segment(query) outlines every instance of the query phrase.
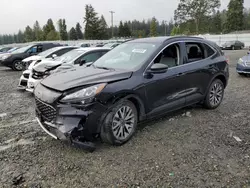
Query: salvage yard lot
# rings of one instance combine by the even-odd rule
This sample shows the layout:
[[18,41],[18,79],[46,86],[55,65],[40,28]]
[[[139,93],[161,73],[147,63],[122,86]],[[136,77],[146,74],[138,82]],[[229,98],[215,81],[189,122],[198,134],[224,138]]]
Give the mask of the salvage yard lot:
[[211,111],[205,110],[200,107],[189,108],[167,115],[160,119],[141,125],[134,138],[126,144],[120,147],[113,147],[99,143],[96,152],[88,153],[79,149],[73,148],[51,138],[45,133],[41,129],[35,121],[34,100],[31,94],[25,92],[21,92],[16,89],[21,72],[17,73],[5,68],[0,68],[0,187],[11,187],[16,184],[21,187],[108,187],[114,186],[131,187],[163,186],[170,187],[250,187],[250,117],[249,113],[250,107],[250,77],[244,77],[238,76],[235,70],[237,60],[248,51],[224,51],[230,59],[230,78],[228,87],[226,88],[224,101],[218,109]]

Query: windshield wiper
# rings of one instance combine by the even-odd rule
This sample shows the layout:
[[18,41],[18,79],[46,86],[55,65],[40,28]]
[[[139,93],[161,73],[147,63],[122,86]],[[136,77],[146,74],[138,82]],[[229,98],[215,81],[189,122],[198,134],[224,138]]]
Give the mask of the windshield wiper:
[[107,70],[115,70],[115,69],[101,66],[94,66],[95,68]]

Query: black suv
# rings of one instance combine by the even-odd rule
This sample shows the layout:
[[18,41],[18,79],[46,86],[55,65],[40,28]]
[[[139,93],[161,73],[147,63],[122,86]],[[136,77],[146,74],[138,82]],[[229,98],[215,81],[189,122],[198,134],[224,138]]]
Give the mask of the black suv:
[[43,130],[53,137],[62,140],[66,140],[72,143],[89,149],[93,149],[92,145],[95,138],[99,136],[105,142],[114,145],[120,145],[125,143],[134,135],[138,123],[156,116],[191,105],[198,103],[202,103],[206,108],[211,109],[217,108],[221,104],[226,86],[228,82],[229,74],[227,61],[219,47],[214,43],[200,38],[190,37],[157,37],[153,38],[138,39],[124,43],[115,48],[103,56],[91,65],[77,69],[73,69],[54,74],[43,80],[35,89],[36,111],[37,119]]
[[23,70],[23,65],[22,60],[30,56],[36,55],[39,53],[54,47],[61,46],[60,44],[54,43],[36,43],[38,44],[34,44],[20,48],[16,50],[11,53],[6,54],[6,55],[1,57],[0,61],[3,66],[9,67],[16,71],[20,71]]

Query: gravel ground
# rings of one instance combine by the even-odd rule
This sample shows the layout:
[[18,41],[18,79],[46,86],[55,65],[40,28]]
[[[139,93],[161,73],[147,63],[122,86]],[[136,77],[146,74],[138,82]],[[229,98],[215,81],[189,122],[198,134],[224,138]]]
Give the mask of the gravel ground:
[[123,146],[119,147],[114,147],[103,144],[99,144],[98,148],[95,152],[91,153],[65,145],[58,141],[54,140],[44,133],[34,120],[34,100],[31,94],[18,91],[16,87],[21,73],[14,72],[8,69],[0,68],[0,178],[0,187],[31,187],[35,188],[54,187],[146,187],[150,186],[163,187],[250,187],[250,138],[249,113],[250,105],[249,100],[250,78],[238,76],[235,71],[236,60],[247,52],[245,51],[225,51],[230,58],[230,81],[226,91],[224,101],[218,109],[211,111],[205,110],[199,107],[187,108],[164,117],[158,120],[151,121],[141,126],[132,140]]

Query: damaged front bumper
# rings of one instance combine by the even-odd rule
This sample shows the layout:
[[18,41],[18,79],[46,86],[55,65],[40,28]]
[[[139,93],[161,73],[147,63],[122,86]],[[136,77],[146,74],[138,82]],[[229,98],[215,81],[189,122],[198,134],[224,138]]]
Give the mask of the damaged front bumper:
[[[41,128],[49,135],[53,138],[68,143],[72,144],[74,146],[82,148],[89,151],[95,151],[95,145],[93,142],[96,137],[100,132],[100,128],[102,116],[106,111],[106,107],[101,104],[97,102],[93,103],[93,104],[77,106],[73,106],[69,104],[57,104],[53,111],[53,107],[43,102],[36,99],[37,106],[36,110],[36,114],[37,120]],[[56,117],[52,118],[48,118],[51,114]],[[46,108],[51,108],[46,112]],[[43,105],[40,104],[43,103]]]

